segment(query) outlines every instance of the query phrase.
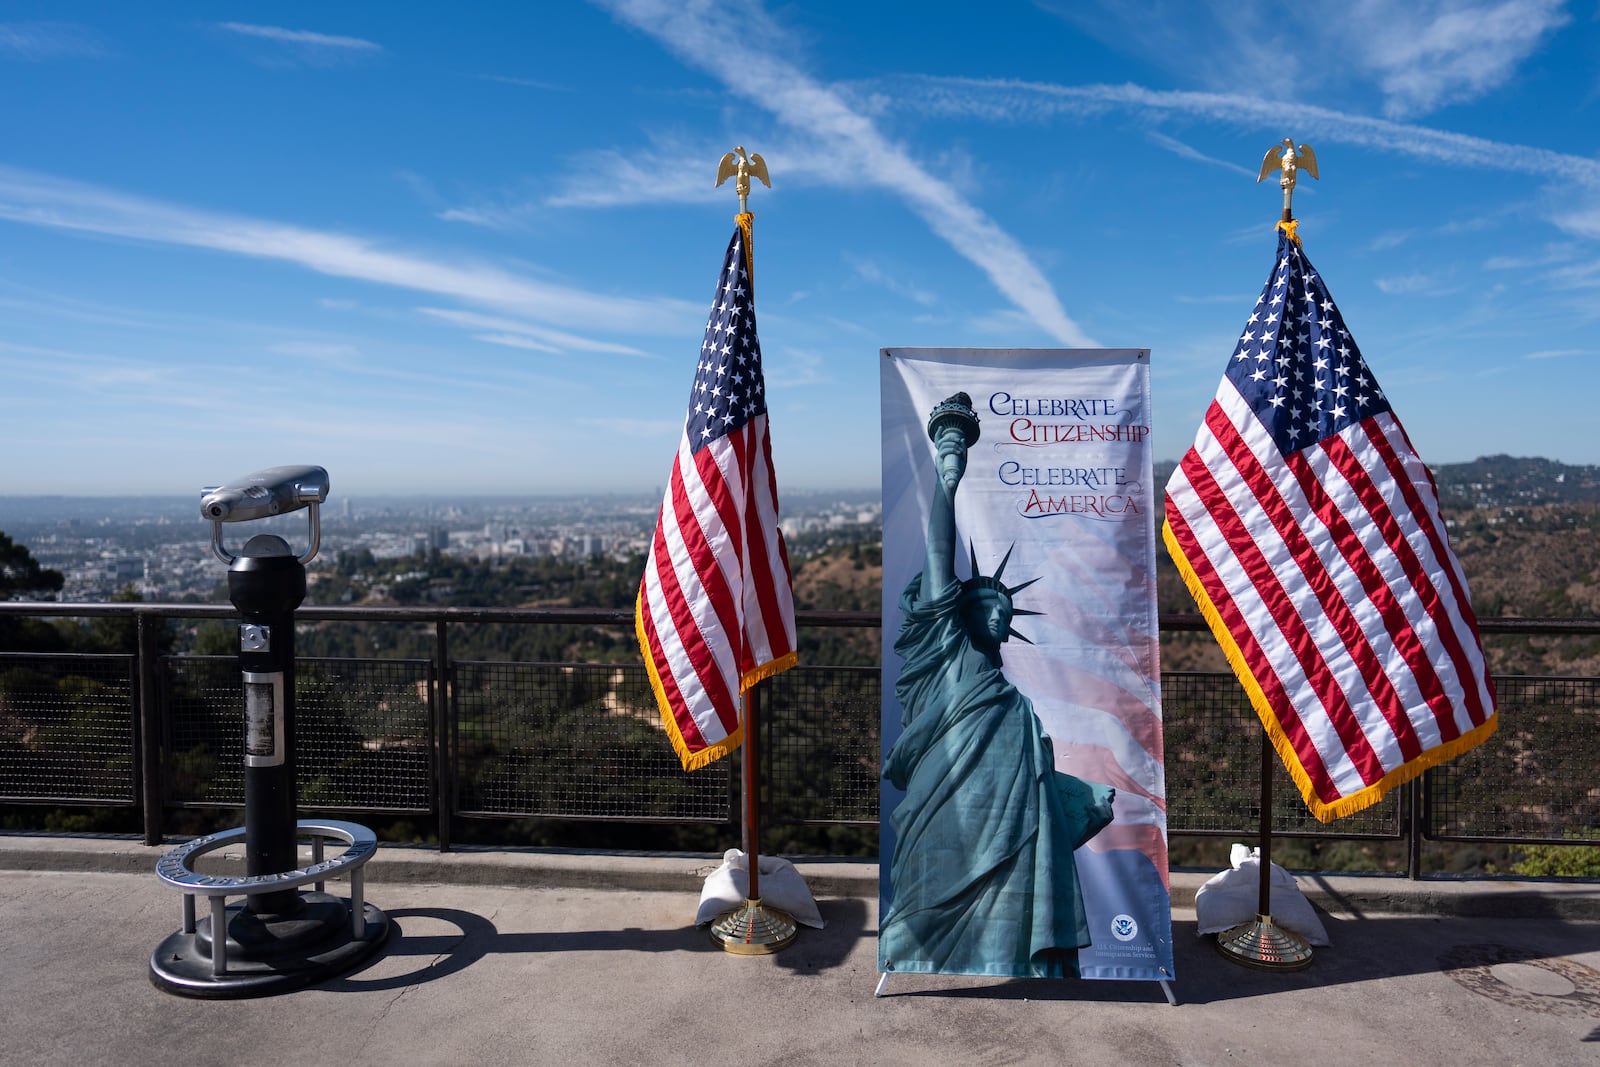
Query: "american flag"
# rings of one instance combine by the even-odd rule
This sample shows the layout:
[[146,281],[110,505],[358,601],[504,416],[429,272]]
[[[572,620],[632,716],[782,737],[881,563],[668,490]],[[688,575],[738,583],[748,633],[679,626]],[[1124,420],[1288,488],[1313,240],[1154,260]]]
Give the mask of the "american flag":
[[648,557],[636,606],[636,629],[665,726],[686,771],[705,766],[741,743],[740,697],[755,682],[795,665],[795,625],[786,548],[778,528],[778,505],[748,257],[750,233],[746,215],[741,217],[725,256],[702,345],[685,424]]
[[1432,474],[1417,456],[1319,276],[1289,231],[1279,239],[1278,257],[1195,439],[1167,486],[1164,539],[1310,810],[1323,822],[1377,803],[1387,790],[1487,739],[1496,727],[1494,696],[1464,575],[1447,541]]

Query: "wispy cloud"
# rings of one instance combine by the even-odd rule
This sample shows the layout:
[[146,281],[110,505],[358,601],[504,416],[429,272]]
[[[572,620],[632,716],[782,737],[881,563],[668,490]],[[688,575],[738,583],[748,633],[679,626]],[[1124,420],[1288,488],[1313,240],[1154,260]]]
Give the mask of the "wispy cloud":
[[1240,293],[1232,294],[1216,294],[1205,296],[1179,295],[1174,298],[1176,303],[1189,305],[1220,305],[1243,306],[1248,305],[1249,297]]
[[698,324],[702,312],[687,301],[614,296],[529,278],[497,267],[439,254],[422,254],[388,248],[362,237],[237,216],[209,213],[0,165],[0,219],[72,231],[212,250],[240,256],[291,263],[322,274],[447,297],[509,313],[562,339],[551,343],[638,355],[638,350],[570,332],[603,323],[608,333],[680,334]]
[[691,145],[678,140],[659,139],[648,148],[632,152],[605,150],[587,154],[575,164],[558,190],[543,201],[550,207],[600,207],[623,206],[641,203],[706,203],[727,196],[714,188],[714,174],[708,171],[707,159],[717,159],[717,150],[705,144]]
[[[555,188],[539,205],[554,208],[587,207],[601,208],[660,203],[727,203],[733,188],[732,178],[717,186],[714,167],[708,161],[716,160],[729,149],[727,140],[709,140],[659,132],[651,134],[647,148],[626,150],[614,149],[593,151],[568,160],[568,169]],[[835,159],[828,154],[834,147],[799,130],[789,138],[770,137],[764,141],[761,153],[774,170],[773,181],[785,189],[837,185],[840,179]]]
[[1585,349],[1571,348],[1555,349],[1543,350],[1526,353],[1523,358],[1529,360],[1538,360],[1591,355],[1590,351]]
[[1579,198],[1577,203],[1566,201],[1555,218],[1569,232],[1585,237],[1600,238],[1600,190],[1593,190],[1587,197]]
[[1546,275],[1547,282],[1556,288],[1567,289],[1587,289],[1600,287],[1600,262],[1590,261],[1553,270]]
[[555,346],[542,343],[527,337],[513,334],[475,334],[474,339],[485,343],[526,350],[555,354],[559,354],[562,350]]
[[909,76],[895,79],[889,96],[900,106],[920,109],[929,113],[996,121],[1046,121],[1057,118],[1089,118],[1115,109],[1155,117],[1183,115],[1254,130],[1265,128],[1294,128],[1308,141],[1330,141],[1389,151],[1424,160],[1453,165],[1532,175],[1545,179],[1573,182],[1600,192],[1600,161],[1584,156],[1497,141],[1316,106],[1227,93],[1155,90],[1131,84],[1067,85],[1006,79],[980,79]]
[[1166,135],[1156,132],[1152,132],[1147,135],[1151,141],[1182,158],[1221,167],[1254,179],[1258,173],[1240,165],[1208,156],[1191,146]]
[[1406,275],[1375,279],[1374,283],[1380,291],[1388,295],[1441,296],[1457,291],[1436,275],[1421,273],[1413,273]]
[[573,87],[518,77],[492,74],[479,74],[474,77],[482,80],[526,88],[563,92],[571,92],[575,91]]
[[[652,135],[650,146],[636,150],[600,149],[567,160],[565,173],[553,180],[553,191],[530,192],[519,190],[483,195],[437,212],[437,218],[500,231],[525,230],[549,209],[626,207],[641,204],[684,203],[708,203],[726,198],[726,192],[717,190],[708,163],[727,146],[659,133]],[[801,178],[793,169],[786,169],[783,177],[787,184]]]
[[239,35],[268,40],[297,47],[320,50],[340,50],[350,52],[382,52],[382,46],[372,41],[360,38],[253,24],[234,22],[217,23],[218,28]]
[[[45,317],[66,322],[115,327],[125,340],[134,332],[163,334],[169,337],[210,337],[221,331],[235,337],[256,336],[276,336],[285,332],[281,323],[216,315],[203,310],[162,308],[134,308],[88,300],[30,286],[8,279],[0,279],[0,294],[15,293],[15,297],[0,295],[0,307],[25,312],[32,317]],[[329,310],[356,310],[355,301],[317,300],[316,305]],[[323,344],[294,337],[285,343],[290,346],[300,343],[311,345]],[[292,347],[285,347],[283,354],[293,354]]]
[[434,216],[443,221],[458,222],[498,231],[509,231],[525,229],[534,213],[534,207],[526,202],[501,204],[480,203],[473,206],[458,206],[441,210]]
[[[485,315],[475,312],[422,306],[418,311],[433,318],[470,329],[490,331],[490,336],[479,335],[478,339],[530,349],[557,352],[574,350],[650,358],[656,358],[650,353],[629,345],[598,340],[544,327],[517,319]],[[507,335],[523,339],[514,343]]]
[[359,348],[349,343],[303,341],[289,341],[273,344],[269,350],[275,354],[321,362],[342,362],[359,355]]
[[79,402],[116,398],[121,403],[157,398],[162,406],[199,407],[216,392],[209,376],[194,373],[194,368],[110,355],[0,341],[0,369],[11,381],[38,383],[57,395],[71,395]]
[[1568,20],[1564,0],[1355,0],[1339,5],[1285,4],[1271,0],[1243,0],[1201,5],[1182,0],[1040,0],[1039,6],[1071,22],[1113,48],[1134,52],[1142,60],[1163,63],[1170,73],[1192,84],[1217,89],[1272,80],[1276,93],[1327,96],[1331,89],[1371,86],[1383,96],[1383,112],[1392,119],[1420,115],[1449,104],[1477,99],[1505,83]]
[[933,292],[923,289],[904,279],[886,272],[871,260],[858,260],[852,264],[857,275],[867,281],[880,286],[895,294],[924,306],[933,306],[939,298]]
[[764,353],[764,370],[767,386],[783,389],[807,385],[825,384],[833,380],[827,369],[831,360],[824,354],[808,349],[784,346],[774,351]]
[[604,430],[613,437],[623,437],[639,439],[655,439],[683,432],[683,421],[583,417],[573,420],[575,424]]
[[43,316],[75,322],[106,324],[126,329],[147,329],[156,325],[155,321],[145,312],[103,305],[26,286],[11,280],[0,281],[0,291],[9,291],[21,294],[16,297],[0,297],[0,307],[23,311],[34,316]]
[[1318,15],[1342,29],[1354,55],[1363,59],[1386,96],[1385,112],[1392,117],[1422,114],[1447,104],[1475,99],[1506,82],[1519,64],[1532,55],[1551,33],[1568,22],[1563,0],[1496,0],[1486,3],[1438,2],[1418,5],[1414,0],[1359,0],[1346,11],[1324,10]]
[[860,161],[851,177],[900,196],[940,238],[984,272],[999,291],[1050,336],[1065,344],[1094,347],[1096,343],[1068,316],[1048,280],[1016,238],[963,196],[952,184],[931,174],[903,148],[882,132],[868,115],[852,107],[841,92],[819,82],[791,61],[796,41],[755,3],[728,6],[675,0],[598,0],[615,16],[660,41],[683,61],[720,80],[728,90],[775,116],[780,122],[818,141],[828,157]]
[[1416,235],[1416,231],[1411,229],[1403,229],[1386,232],[1373,239],[1370,245],[1372,251],[1384,251],[1400,246],[1413,239]]
[[1576,246],[1571,244],[1548,245],[1537,253],[1517,256],[1492,256],[1485,260],[1483,266],[1484,270],[1495,270],[1524,271],[1546,267],[1571,261],[1578,253]]
[[62,22],[33,21],[0,24],[0,55],[31,61],[41,61],[60,58],[93,58],[104,54],[105,50],[93,31],[78,25]]

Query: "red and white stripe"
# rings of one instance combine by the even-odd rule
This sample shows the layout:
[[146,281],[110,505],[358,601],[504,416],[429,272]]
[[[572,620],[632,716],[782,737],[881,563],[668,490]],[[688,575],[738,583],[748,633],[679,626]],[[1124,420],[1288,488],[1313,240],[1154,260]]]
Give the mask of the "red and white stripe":
[[1167,534],[1194,587],[1209,601],[1215,626],[1226,631],[1235,646],[1234,664],[1313,812],[1324,819],[1352,812],[1379,800],[1387,789],[1487,735],[1494,713],[1494,696],[1463,574],[1446,540],[1433,480],[1391,412],[1383,411],[1297,452],[1283,455],[1231,381],[1224,378],[1196,440],[1167,486]]
[[766,415],[761,413],[733,433],[712,439],[695,452],[687,436],[682,437],[646,564],[635,616],[639,637],[665,723],[686,770],[714,761],[740,744],[740,698],[745,687],[794,663],[796,640],[790,576],[785,547],[777,527],[778,508]]

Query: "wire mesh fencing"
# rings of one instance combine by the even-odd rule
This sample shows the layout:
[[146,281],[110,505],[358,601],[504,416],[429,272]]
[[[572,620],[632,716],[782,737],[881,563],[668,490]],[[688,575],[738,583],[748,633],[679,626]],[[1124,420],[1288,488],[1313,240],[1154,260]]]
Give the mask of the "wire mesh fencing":
[[134,656],[123,654],[34,654],[0,653],[0,800],[128,805],[136,802],[134,696]]
[[[303,658],[296,661],[295,704],[296,785],[301,806],[322,810],[428,812],[434,808],[434,750],[430,708],[432,665],[428,660]],[[224,657],[166,657],[163,682],[168,706],[165,774],[168,802],[177,806],[233,806],[243,804],[244,760],[243,744],[244,700],[236,658]]]
[[730,819],[730,761],[726,759],[686,775],[662,727],[648,676],[642,664],[583,664],[462,661],[451,672],[456,809],[459,814],[700,822],[722,822]]
[[881,672],[875,667],[796,667],[770,679],[763,690],[761,721],[763,775],[766,786],[764,819],[774,823],[876,824],[878,818]]
[[1501,675],[1495,679],[1499,723],[1495,735],[1485,743],[1430,771],[1427,792],[1429,836],[1441,840],[1491,840],[1513,838],[1532,842],[1600,844],[1600,679]]
[[[1237,836],[1260,825],[1263,728],[1238,681],[1230,674],[1206,672],[1167,672],[1161,678],[1169,832]],[[1393,838],[1402,834],[1398,794],[1392,793],[1377,804],[1327,825],[1313,817],[1275,753],[1270,760],[1273,775],[1271,827],[1274,834],[1290,835]]]
[[[442,841],[455,818],[528,818],[734,824],[739,820],[737,756],[686,775],[664,733],[646,671],[641,663],[450,661],[442,637],[435,658],[298,659],[296,689],[297,788],[306,809],[435,814]],[[158,834],[164,809],[241,806],[243,799],[243,695],[236,657],[0,652],[0,804],[146,806],[146,833]],[[1497,675],[1499,731],[1484,744],[1435,768],[1420,782],[1417,839],[1523,845],[1600,843],[1600,678]],[[772,677],[762,688],[760,805],[763,823],[799,828],[784,837],[810,849],[846,839],[866,849],[878,816],[880,676],[877,666],[807,665]],[[1250,837],[1260,829],[1261,726],[1231,674],[1171,671],[1162,677],[1169,832],[1180,835]],[[1312,818],[1274,754],[1271,826],[1274,834],[1308,838],[1410,839],[1413,812],[1399,790],[1367,810],[1323,825]],[[416,608],[405,620],[445,623]],[[541,626],[534,612],[504,625]]]

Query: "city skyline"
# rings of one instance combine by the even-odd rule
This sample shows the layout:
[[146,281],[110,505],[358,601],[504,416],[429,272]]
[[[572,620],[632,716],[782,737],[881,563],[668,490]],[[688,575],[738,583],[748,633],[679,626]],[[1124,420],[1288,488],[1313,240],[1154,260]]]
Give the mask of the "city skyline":
[[766,4],[624,0],[445,13],[410,5],[276,5],[268,12],[198,4],[54,6],[23,0],[0,23],[0,86],[30,106],[7,115],[0,176],[0,495],[186,495],[254,469],[293,462],[325,465],[336,497],[646,493],[663,484],[680,432],[706,314],[736,203],[732,182],[715,189],[718,158],[739,144],[764,156],[774,185],[752,190],[760,330],[780,492],[878,484],[878,350],[885,346],[1151,348],[1154,456],[1174,460],[1187,447],[1275,255],[1276,175],[1257,183],[1264,152],[1285,137],[1315,147],[1321,179],[1300,178],[1294,200],[1306,248],[1423,459],[1436,466],[1501,453],[1600,464],[1588,398],[1600,384],[1593,333],[1600,276],[1600,160],[1590,136],[1600,92],[1600,7],[1551,0],[1365,1],[1326,12],[1266,3]]
[[[345,554],[366,550],[379,560],[413,556],[425,561],[432,551],[497,567],[519,558],[557,557],[572,560],[643,555],[653,530],[659,501],[641,493],[585,497],[423,498],[373,497],[361,502],[331,495],[319,512],[320,546],[312,569],[328,570]],[[181,498],[121,497],[0,497],[0,533],[12,533],[38,563],[64,574],[63,601],[105,600],[129,585],[147,599],[166,600],[213,596],[228,570],[212,553],[212,524],[201,519],[195,503]],[[781,525],[790,540],[821,530],[830,534],[877,522],[881,512],[874,493],[859,491],[791,494]],[[296,555],[308,549],[311,529],[308,513],[302,510],[240,523],[224,523],[221,532],[224,549],[234,551],[249,538],[268,532],[284,538]]]

